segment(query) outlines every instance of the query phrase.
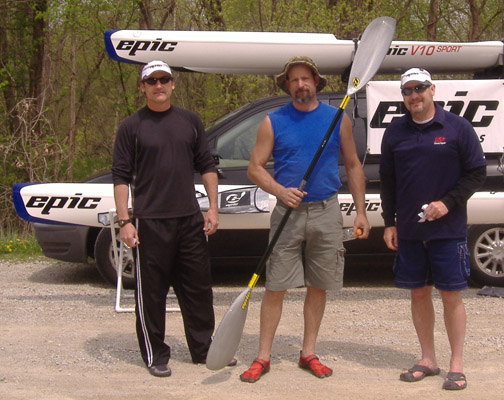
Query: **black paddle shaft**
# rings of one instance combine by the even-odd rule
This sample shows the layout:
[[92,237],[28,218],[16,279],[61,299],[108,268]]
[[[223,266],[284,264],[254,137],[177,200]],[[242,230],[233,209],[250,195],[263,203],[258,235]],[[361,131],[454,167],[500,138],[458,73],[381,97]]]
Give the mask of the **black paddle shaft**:
[[[298,190],[302,192],[316,165],[323,151],[343,113],[345,107],[348,102],[348,96],[345,96],[334,118],[323,139],[304,176],[298,188]],[[268,245],[266,250],[260,261],[255,273],[256,276],[261,275],[265,268],[267,260],[268,260],[282,232],[293,209],[292,207],[288,207],[288,208],[281,220],[276,231]]]

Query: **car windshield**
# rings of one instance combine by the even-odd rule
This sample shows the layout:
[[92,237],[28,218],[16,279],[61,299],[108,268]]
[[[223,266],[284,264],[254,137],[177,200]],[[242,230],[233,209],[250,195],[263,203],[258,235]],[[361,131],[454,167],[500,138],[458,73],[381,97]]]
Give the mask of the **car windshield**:
[[206,132],[210,131],[216,126],[231,118],[237,114],[239,114],[244,108],[248,107],[250,103],[246,103],[240,107],[230,112],[225,114],[213,121],[208,124],[206,128]]

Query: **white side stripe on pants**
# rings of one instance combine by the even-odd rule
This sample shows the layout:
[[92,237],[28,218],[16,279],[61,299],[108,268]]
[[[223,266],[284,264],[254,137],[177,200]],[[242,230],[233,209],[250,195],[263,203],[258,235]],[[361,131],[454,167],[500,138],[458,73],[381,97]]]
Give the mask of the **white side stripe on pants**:
[[[137,245],[136,269],[136,273],[137,295],[138,313],[141,325],[144,338],[146,351],[147,355],[147,366],[150,367],[152,366],[153,358],[153,353],[152,348],[146,327],[145,322],[145,317],[143,305],[143,298],[141,281],[140,266],[140,261],[139,251],[140,253],[139,245]],[[138,232],[139,221],[137,217],[136,222],[137,230]]]

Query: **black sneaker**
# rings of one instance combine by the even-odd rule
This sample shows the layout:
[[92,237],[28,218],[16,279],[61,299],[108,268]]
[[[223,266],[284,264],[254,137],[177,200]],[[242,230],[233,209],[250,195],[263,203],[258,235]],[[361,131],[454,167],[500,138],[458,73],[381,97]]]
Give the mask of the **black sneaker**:
[[171,376],[171,371],[170,366],[169,368],[167,364],[163,364],[159,365],[155,365],[150,367],[148,367],[148,369],[151,375],[158,377],[167,377]]
[[226,365],[229,367],[233,367],[237,365],[237,360],[238,359],[234,358]]

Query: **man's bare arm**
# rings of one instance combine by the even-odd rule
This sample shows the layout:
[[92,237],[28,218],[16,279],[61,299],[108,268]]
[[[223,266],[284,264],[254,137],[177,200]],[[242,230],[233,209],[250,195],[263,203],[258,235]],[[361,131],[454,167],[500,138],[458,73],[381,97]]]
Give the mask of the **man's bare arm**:
[[301,192],[296,188],[286,188],[280,184],[269,174],[265,168],[266,164],[269,160],[273,151],[274,141],[274,134],[269,117],[266,117],[259,126],[257,136],[256,142],[251,155],[247,174],[250,180],[265,191],[275,196],[285,204],[290,207],[294,208],[298,206],[306,192]]
[[[114,194],[116,207],[116,211],[118,219],[130,219],[128,207],[129,190],[129,186],[125,184],[114,185]],[[139,238],[135,226],[131,223],[123,226],[120,230],[120,239],[127,245],[131,247],[135,247],[139,242]]]
[[355,145],[352,134],[352,127],[350,118],[344,113],[340,129],[341,145],[341,149],[348,180],[348,185],[355,204],[357,215],[354,224],[354,228],[361,228],[364,232],[359,238],[367,238],[370,229],[366,214],[365,195],[365,178],[362,166],[358,158]]
[[218,175],[214,172],[210,172],[202,174],[202,181],[208,196],[209,202],[209,209],[205,215],[204,229],[207,235],[211,235],[216,232],[219,224],[218,209]]

